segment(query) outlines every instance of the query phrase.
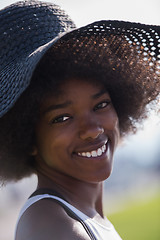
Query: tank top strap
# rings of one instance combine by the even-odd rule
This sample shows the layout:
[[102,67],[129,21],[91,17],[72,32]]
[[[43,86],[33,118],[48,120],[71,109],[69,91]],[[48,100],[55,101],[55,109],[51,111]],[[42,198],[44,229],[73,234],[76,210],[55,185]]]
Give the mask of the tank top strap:
[[87,223],[86,225],[87,216],[70,204],[58,193],[49,189],[39,189],[32,194],[26,202],[20,212],[19,217],[17,221],[17,226],[20,219],[26,210],[35,203],[41,200],[42,199],[51,199],[55,201],[61,205],[69,216],[76,220],[80,222],[86,231],[89,236],[91,240],[97,240]]

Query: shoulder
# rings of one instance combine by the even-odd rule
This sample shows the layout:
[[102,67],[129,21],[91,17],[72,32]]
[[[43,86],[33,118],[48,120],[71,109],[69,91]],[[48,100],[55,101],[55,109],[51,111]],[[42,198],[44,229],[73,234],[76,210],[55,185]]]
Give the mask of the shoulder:
[[89,238],[86,232],[80,223],[69,216],[63,208],[62,206],[61,206],[55,201],[48,199],[43,199],[39,201],[30,206],[22,216],[18,224],[16,234],[16,239],[14,240],[41,240],[68,239],[73,240],[71,239],[82,240],[89,240]]

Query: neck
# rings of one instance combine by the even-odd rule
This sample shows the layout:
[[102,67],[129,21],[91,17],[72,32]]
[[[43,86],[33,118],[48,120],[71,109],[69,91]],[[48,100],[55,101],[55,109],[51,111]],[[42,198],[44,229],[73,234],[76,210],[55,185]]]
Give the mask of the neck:
[[87,183],[63,174],[63,175],[55,171],[48,169],[43,168],[38,170],[38,189],[41,188],[49,188],[54,190],[60,193],[68,202],[87,215],[91,217],[92,217],[97,213],[103,217],[102,204],[102,198],[103,186],[102,182],[98,183]]

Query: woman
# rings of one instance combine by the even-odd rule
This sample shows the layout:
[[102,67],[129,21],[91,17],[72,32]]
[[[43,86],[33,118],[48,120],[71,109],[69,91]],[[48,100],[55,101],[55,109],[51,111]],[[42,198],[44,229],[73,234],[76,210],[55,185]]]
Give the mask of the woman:
[[160,28],[156,26],[150,26],[132,23],[113,21],[103,21],[94,23],[79,29],[71,30],[75,28],[74,24],[66,14],[55,5],[36,1],[27,1],[14,4],[1,11],[0,15],[1,29],[0,40],[2,44],[1,53],[1,103],[0,136],[1,148],[0,153],[1,165],[0,174],[2,181],[18,180],[33,173],[37,173],[38,179],[37,189],[27,201],[20,214],[17,225],[15,240],[38,239],[98,239],[117,240],[121,239],[108,219],[104,216],[102,199],[103,189],[103,181],[110,176],[112,169],[114,152],[120,138],[124,137],[129,132],[135,132],[138,123],[146,117],[148,104],[152,103],[156,106],[160,87],[159,74]]

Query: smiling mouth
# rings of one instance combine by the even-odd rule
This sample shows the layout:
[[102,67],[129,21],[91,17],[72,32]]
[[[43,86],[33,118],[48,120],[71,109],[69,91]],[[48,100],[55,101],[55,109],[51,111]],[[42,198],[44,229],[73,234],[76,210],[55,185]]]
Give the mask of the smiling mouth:
[[106,146],[108,141],[109,140],[107,140],[102,147],[99,148],[95,150],[84,152],[77,152],[77,155],[81,157],[83,157],[92,158],[90,157],[94,158],[102,156],[104,152],[105,154],[107,147],[108,146]]

